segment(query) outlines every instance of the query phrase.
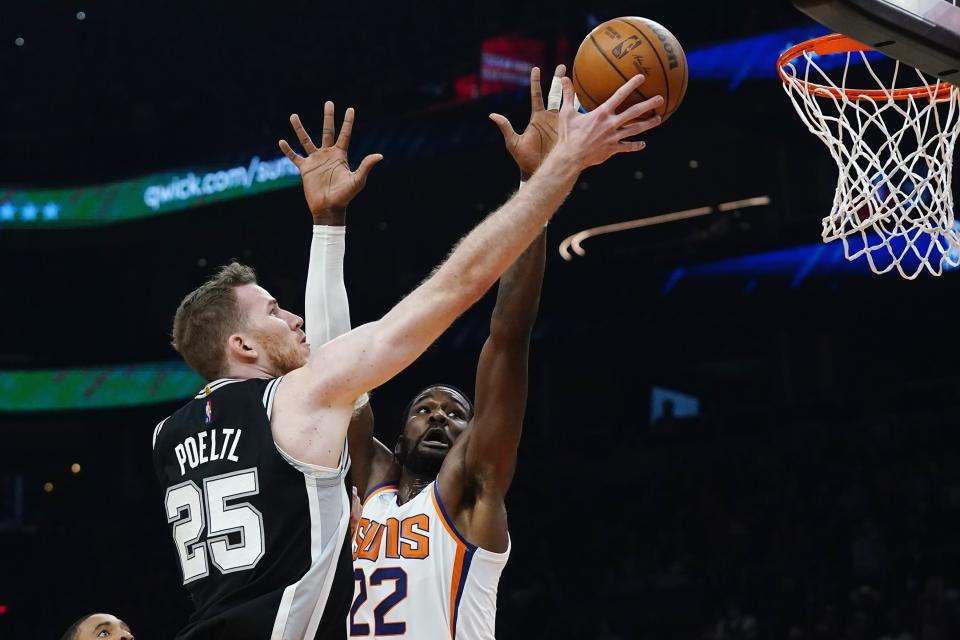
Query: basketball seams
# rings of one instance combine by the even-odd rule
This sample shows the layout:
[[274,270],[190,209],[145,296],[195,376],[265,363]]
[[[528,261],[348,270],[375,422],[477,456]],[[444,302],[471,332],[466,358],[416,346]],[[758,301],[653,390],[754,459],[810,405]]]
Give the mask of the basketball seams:
[[687,88],[689,75],[688,66],[687,64],[684,64],[683,71],[683,80],[681,84],[680,98],[678,99],[678,103],[670,113],[670,115],[677,111],[684,96]]
[[664,80],[665,91],[666,95],[664,97],[665,103],[665,107],[670,105],[670,78],[668,71],[655,46],[646,33],[630,22],[619,18],[617,22],[627,25],[643,37],[654,54],[661,68]]
[[600,103],[587,92],[583,84],[577,77],[575,71],[573,77],[574,88],[576,92],[576,86],[579,85],[582,92],[582,96],[588,99],[593,102],[593,106],[589,110],[596,108]]
[[664,121],[671,116],[678,110],[686,92],[688,81],[689,67],[685,64],[683,67],[683,79],[681,83],[681,88],[679,92],[678,104],[673,109],[673,110],[663,115],[663,119]]
[[[601,56],[615,71],[625,82],[629,80],[617,66],[611,61],[609,59],[604,51],[597,42],[592,32],[590,33],[589,38],[599,52]],[[638,89],[633,91],[640,96],[641,100],[647,100],[647,97]]]
[[[651,74],[653,81],[633,91],[625,104],[629,105],[659,93],[664,99],[663,111],[656,109],[664,122],[676,112],[684,98],[689,82],[689,68],[682,48],[672,33],[654,21],[633,16],[625,16],[606,21],[588,33],[581,44],[574,61],[572,78],[576,92],[597,105],[602,103],[586,91],[587,83],[603,96],[610,95],[637,73],[637,66]],[[641,49],[644,45],[651,49],[658,65],[648,61],[649,54]],[[659,65],[660,75],[655,71]],[[624,34],[624,26],[629,27]]]

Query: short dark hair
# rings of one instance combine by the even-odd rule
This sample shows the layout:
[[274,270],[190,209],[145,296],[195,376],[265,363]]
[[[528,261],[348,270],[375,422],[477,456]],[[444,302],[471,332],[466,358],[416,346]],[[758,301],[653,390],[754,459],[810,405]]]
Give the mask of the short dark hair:
[[192,368],[209,382],[225,374],[227,360],[225,342],[229,335],[240,328],[244,320],[244,314],[237,301],[235,288],[245,284],[253,284],[257,282],[255,271],[251,267],[234,262],[224,266],[209,280],[183,298],[176,312],[173,323],[172,345]]
[[80,626],[86,620],[93,614],[87,614],[79,619],[70,626],[62,636],[60,640],[75,640]]

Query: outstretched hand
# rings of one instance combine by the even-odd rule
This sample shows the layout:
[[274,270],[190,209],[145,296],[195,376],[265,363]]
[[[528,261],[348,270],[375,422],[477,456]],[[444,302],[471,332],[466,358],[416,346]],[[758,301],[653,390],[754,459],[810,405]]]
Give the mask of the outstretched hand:
[[664,104],[663,97],[658,95],[631,106],[617,114],[617,110],[630,94],[639,88],[646,78],[642,74],[632,77],[607,100],[587,114],[579,114],[574,107],[574,93],[572,83],[568,77],[562,78],[563,104],[559,115],[557,149],[563,148],[563,154],[581,169],[603,163],[613,155],[620,153],[641,151],[646,146],[644,141],[628,140],[659,125],[662,121],[659,114],[639,119]]
[[[506,148],[518,165],[523,181],[532,175],[555,144],[558,135],[559,101],[559,92],[551,90],[547,108],[545,108],[542,93],[540,71],[539,67],[532,67],[530,78],[531,100],[531,114],[529,123],[522,133],[518,135],[507,118],[497,113],[490,114],[490,118],[499,128],[504,137]],[[565,75],[566,67],[561,64],[556,67],[553,82],[559,87],[560,78]]]
[[301,175],[307,204],[315,220],[332,215],[342,218],[349,203],[364,188],[370,170],[384,157],[380,154],[372,154],[365,157],[355,172],[350,170],[347,154],[356,111],[351,107],[346,110],[339,136],[334,144],[335,127],[333,102],[327,101],[324,106],[324,116],[321,143],[319,149],[313,142],[296,114],[290,115],[290,121],[307,157],[295,153],[286,140],[280,140],[279,145],[284,154],[294,163]]

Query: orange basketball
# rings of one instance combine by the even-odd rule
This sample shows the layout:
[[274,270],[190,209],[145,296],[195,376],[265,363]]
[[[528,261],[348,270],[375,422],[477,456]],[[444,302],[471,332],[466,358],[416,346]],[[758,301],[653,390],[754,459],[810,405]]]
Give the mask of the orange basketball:
[[688,82],[688,69],[684,51],[675,37],[663,26],[649,19],[637,17],[621,17],[604,22],[591,31],[580,46],[574,62],[572,80],[577,97],[587,110],[591,110],[606,100],[632,76],[642,73],[647,79],[632,96],[628,96],[618,111],[656,95],[664,96],[664,106],[656,110],[665,122],[678,108],[684,97]]

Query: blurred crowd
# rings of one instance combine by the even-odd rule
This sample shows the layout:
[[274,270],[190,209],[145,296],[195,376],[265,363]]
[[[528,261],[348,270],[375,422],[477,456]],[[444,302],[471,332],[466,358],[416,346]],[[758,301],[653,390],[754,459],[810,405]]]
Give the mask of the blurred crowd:
[[960,439],[949,414],[855,419],[785,420],[779,424],[741,425],[675,420],[611,443],[602,431],[591,435],[605,446],[551,443],[549,456],[529,445],[518,472],[526,479],[545,478],[512,494],[510,509],[515,555],[502,582],[498,637],[548,638],[744,640],[766,638],[834,640],[941,640],[960,637],[959,544],[955,532],[960,513]]

